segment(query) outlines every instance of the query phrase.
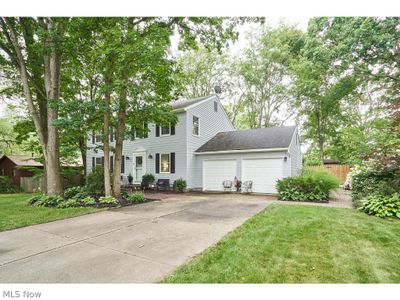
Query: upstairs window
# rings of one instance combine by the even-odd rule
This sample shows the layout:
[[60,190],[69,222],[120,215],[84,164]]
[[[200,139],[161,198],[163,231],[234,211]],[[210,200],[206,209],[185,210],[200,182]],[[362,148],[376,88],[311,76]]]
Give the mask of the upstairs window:
[[195,116],[193,116],[193,125],[192,134],[196,136],[200,135],[199,134],[199,118]]
[[170,135],[170,125],[166,125],[168,126],[161,126],[161,136],[166,136]]
[[100,132],[96,132],[95,137],[95,143],[102,143],[102,134]]

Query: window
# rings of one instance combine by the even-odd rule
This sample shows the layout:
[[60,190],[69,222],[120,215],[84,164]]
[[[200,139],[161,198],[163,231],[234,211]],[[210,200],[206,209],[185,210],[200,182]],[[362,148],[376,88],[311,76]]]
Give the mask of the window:
[[96,132],[95,137],[95,143],[101,143],[102,141],[102,134],[100,132]]
[[161,173],[170,173],[170,154],[161,154],[160,157],[161,155],[160,163],[160,167]]
[[103,161],[102,157],[96,157],[95,160],[95,167],[102,167],[103,163]]
[[12,176],[15,177],[16,175],[16,170],[14,167],[12,170]]
[[166,126],[161,126],[161,136],[166,136],[170,135],[170,125]]
[[0,169],[0,175],[3,176],[4,176],[5,172],[4,174],[4,169],[2,169],[4,168]]
[[192,134],[196,136],[200,135],[199,134],[199,118],[195,116],[193,116],[193,125]]
[[218,105],[217,101],[214,101],[214,111],[217,112],[218,110]]

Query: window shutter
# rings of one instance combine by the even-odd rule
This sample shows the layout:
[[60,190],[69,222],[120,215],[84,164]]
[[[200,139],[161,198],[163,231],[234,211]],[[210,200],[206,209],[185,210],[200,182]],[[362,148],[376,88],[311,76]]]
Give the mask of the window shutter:
[[160,135],[160,126],[158,125],[156,125],[156,137],[159,137]]
[[148,124],[146,123],[144,123],[144,131],[143,136],[144,138],[148,138],[148,133],[147,128],[148,130]]
[[114,166],[114,157],[112,156],[110,156],[110,171],[113,172]]
[[93,129],[92,134],[92,144],[95,144],[95,132]]
[[174,153],[170,153],[170,161],[171,159],[170,164],[171,162],[170,171],[171,173],[175,173],[175,153],[173,152]]
[[113,134],[113,129],[111,126],[110,131],[110,142],[113,142],[113,138],[114,132]]
[[95,157],[92,157],[92,171],[95,167]]
[[121,173],[124,173],[125,171],[125,156],[122,156],[121,165]]
[[104,166],[104,157],[105,156],[101,157],[101,162],[103,168]]
[[171,135],[175,135],[175,125],[171,125]]
[[160,172],[160,154],[158,153],[156,153],[155,166],[156,173],[159,174]]

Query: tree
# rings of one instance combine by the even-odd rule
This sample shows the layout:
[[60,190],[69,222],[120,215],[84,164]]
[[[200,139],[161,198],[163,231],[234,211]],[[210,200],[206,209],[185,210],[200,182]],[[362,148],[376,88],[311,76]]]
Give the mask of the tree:
[[62,43],[68,19],[62,18],[8,18],[2,17],[0,21],[1,30],[0,43],[1,53],[0,64],[16,70],[19,75],[19,81],[22,85],[25,99],[38,136],[44,158],[46,191],[50,195],[60,195],[62,191],[59,156],[59,140],[58,129],[52,124],[58,117],[58,109],[57,105],[60,97],[60,82],[62,49]]

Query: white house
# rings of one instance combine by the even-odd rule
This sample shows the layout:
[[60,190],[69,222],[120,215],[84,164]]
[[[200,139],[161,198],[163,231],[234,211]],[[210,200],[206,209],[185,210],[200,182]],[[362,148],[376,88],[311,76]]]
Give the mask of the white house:
[[[301,167],[301,153],[298,132],[296,126],[257,129],[236,131],[219,100],[217,94],[191,100],[182,100],[171,102],[172,110],[177,114],[178,120],[176,126],[161,126],[154,124],[148,124],[149,133],[144,137],[124,141],[122,170],[122,179],[125,184],[130,173],[133,177],[135,183],[140,183],[143,175],[147,173],[153,173],[157,179],[170,179],[171,183],[178,178],[186,179],[188,189],[193,189],[207,191],[223,191],[223,180],[232,180],[236,177],[243,181],[249,180],[253,181],[253,192],[266,193],[276,193],[275,184],[277,179],[298,174]],[[101,142],[94,135],[88,142],[87,168],[89,172],[103,161],[103,152],[94,148]],[[111,168],[113,159],[111,156]]]

